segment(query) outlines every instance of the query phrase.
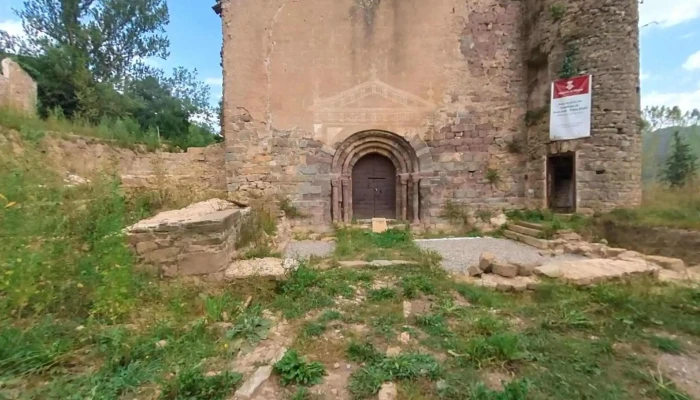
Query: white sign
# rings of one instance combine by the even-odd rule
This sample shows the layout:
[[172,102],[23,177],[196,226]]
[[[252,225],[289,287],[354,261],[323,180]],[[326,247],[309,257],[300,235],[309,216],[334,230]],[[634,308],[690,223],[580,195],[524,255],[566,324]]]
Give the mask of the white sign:
[[557,80],[552,83],[551,97],[550,130],[550,140],[555,141],[590,137],[591,131],[592,80],[592,75],[585,75],[567,79]]

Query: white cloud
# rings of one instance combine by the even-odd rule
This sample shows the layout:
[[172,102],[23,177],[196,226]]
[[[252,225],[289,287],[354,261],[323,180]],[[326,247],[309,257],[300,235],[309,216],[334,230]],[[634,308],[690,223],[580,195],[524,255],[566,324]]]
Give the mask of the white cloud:
[[695,32],[692,32],[685,34],[680,37],[682,39],[688,39],[693,38],[696,34]]
[[223,84],[223,79],[221,78],[206,78],[205,81],[206,84],[214,86],[222,86]]
[[648,24],[657,23],[663,28],[670,27],[678,24],[696,19],[700,17],[700,0],[645,0],[640,5],[640,25],[643,26]]
[[12,20],[8,20],[0,22],[0,30],[7,32],[9,35],[21,37],[25,36],[24,30],[20,21]]
[[700,109],[700,87],[694,91],[670,93],[665,93],[653,92],[642,96],[642,107],[644,108],[648,106],[659,106],[663,105],[670,106],[677,106],[684,111],[689,111],[695,109]]
[[700,69],[700,51],[698,51],[691,55],[690,55],[682,67],[687,70],[691,71],[695,70]]
[[640,81],[644,81],[649,79],[651,76],[651,74],[642,70],[641,72],[640,70]]

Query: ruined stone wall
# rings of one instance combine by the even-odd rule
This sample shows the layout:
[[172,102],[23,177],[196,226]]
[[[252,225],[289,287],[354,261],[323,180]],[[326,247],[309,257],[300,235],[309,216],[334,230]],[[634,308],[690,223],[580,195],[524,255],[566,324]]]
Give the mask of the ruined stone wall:
[[271,1],[223,0],[220,5],[223,26],[224,106],[223,132],[226,139],[227,188],[234,197],[257,197],[280,192],[287,195],[314,226],[327,225],[338,212],[338,201],[348,184],[344,169],[338,167],[339,152],[360,133],[388,132],[402,139],[390,143],[377,139],[377,149],[410,143],[412,164],[403,178],[416,187],[421,222],[436,223],[447,200],[476,208],[493,209],[543,205],[546,154],[564,149],[548,145],[545,120],[527,123],[526,111],[546,106],[549,81],[555,77],[567,42],[576,44],[582,67],[595,74],[594,138],[565,144],[579,149],[579,207],[596,209],[635,202],[639,193],[636,181],[640,142],[636,123],[639,112],[638,79],[637,12],[635,0],[567,0],[563,18],[555,22],[548,20],[554,0],[347,0]]
[[[224,149],[220,143],[204,148],[191,148],[182,153],[158,152],[149,151],[144,148],[124,148],[105,140],[87,137],[49,134],[45,136],[39,144],[54,169],[70,180],[71,175],[90,180],[93,175],[102,171],[115,171],[121,176],[124,186],[133,188],[158,186],[165,180],[168,185],[181,184],[216,191],[225,192],[224,159]],[[5,129],[0,126],[0,142],[8,139],[17,151],[21,151],[20,133]]]
[[36,112],[37,92],[37,86],[33,79],[15,62],[8,58],[0,61],[0,108],[11,108],[20,111],[32,114]]
[[[545,0],[527,0],[524,24],[527,71],[528,111],[528,196],[533,206],[546,207],[546,155],[576,151],[577,210],[581,212],[606,211],[619,206],[633,206],[641,204],[641,134],[640,129],[638,5],[636,0],[585,0],[567,1]],[[590,138],[556,142],[549,142],[549,102],[551,81],[559,78],[566,58],[579,73],[593,74],[592,134]]]

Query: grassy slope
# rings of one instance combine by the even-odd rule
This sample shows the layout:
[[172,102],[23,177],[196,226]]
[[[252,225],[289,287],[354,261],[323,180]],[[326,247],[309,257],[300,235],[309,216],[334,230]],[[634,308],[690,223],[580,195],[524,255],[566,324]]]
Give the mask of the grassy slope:
[[[0,309],[0,398],[41,399],[228,399],[242,379],[234,372],[209,377],[206,372],[225,370],[241,347],[254,346],[270,326],[261,310],[268,309],[286,317],[296,332],[292,348],[310,361],[320,361],[329,369],[335,362],[356,361],[348,386],[355,398],[372,398],[384,381],[396,381],[403,399],[685,399],[684,395],[658,375],[650,355],[656,351],[674,352],[697,349],[693,343],[700,334],[700,295],[697,290],[671,287],[644,281],[632,285],[612,284],[584,290],[550,283],[533,293],[505,294],[457,282],[435,266],[435,256],[419,253],[408,232],[394,231],[376,235],[350,229],[338,233],[337,253],[330,260],[384,257],[419,261],[419,265],[389,268],[317,270],[304,265],[284,282],[249,280],[220,285],[158,280],[138,272],[120,230],[143,211],[128,204],[110,178],[81,188],[68,188],[41,163],[41,153],[28,144],[22,157],[0,148]],[[405,319],[402,303],[419,298],[434,304],[427,315]],[[502,390],[488,389],[483,382],[488,373],[497,373],[514,379]],[[303,363],[286,360],[284,376],[294,376]],[[382,352],[388,346],[402,346],[402,355],[388,358]],[[318,364],[303,364],[305,377],[318,376]],[[213,329],[214,323],[229,320],[233,326],[223,333]],[[318,339],[331,328],[344,334],[332,340]],[[399,344],[399,333],[408,332],[414,340],[409,345]],[[364,326],[363,334],[354,334],[350,326]],[[337,299],[355,300],[363,293],[362,305]],[[241,306],[250,295],[254,303],[248,308]]]

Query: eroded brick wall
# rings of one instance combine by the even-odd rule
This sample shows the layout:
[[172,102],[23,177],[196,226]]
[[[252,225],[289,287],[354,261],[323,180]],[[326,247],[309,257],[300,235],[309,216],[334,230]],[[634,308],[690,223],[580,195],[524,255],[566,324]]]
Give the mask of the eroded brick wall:
[[37,92],[37,86],[33,79],[15,62],[8,58],[0,61],[0,108],[11,108],[20,111],[32,114],[36,112]]

